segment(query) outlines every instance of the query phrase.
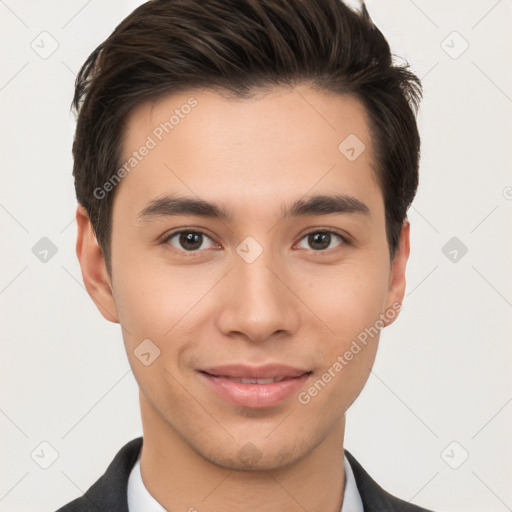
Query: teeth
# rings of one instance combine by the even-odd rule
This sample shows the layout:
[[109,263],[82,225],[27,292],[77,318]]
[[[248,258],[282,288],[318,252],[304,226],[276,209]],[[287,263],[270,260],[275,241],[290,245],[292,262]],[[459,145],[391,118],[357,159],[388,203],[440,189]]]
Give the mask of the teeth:
[[270,384],[275,382],[279,382],[285,379],[285,377],[270,378],[254,379],[232,378],[228,377],[228,379],[235,382],[239,382],[245,384]]

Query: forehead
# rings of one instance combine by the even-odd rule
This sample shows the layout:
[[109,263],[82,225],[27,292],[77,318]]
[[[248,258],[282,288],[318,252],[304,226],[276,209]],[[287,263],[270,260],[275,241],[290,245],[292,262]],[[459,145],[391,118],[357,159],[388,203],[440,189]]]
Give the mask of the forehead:
[[127,118],[122,147],[122,163],[126,171],[116,191],[116,202],[140,209],[151,199],[169,193],[179,193],[223,202],[234,207],[250,204],[252,208],[275,201],[277,210],[287,198],[295,199],[308,193],[349,193],[353,196],[379,202],[381,193],[376,180],[373,148],[366,111],[360,102],[353,97],[319,92],[304,85],[291,88],[276,88],[248,99],[227,98],[209,90],[194,90],[173,94],[153,102],[142,103]]

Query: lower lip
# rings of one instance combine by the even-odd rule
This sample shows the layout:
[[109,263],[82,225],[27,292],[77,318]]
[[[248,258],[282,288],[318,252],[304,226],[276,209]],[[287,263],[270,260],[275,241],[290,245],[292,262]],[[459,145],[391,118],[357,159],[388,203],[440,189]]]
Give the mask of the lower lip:
[[245,384],[221,377],[216,377],[200,371],[201,376],[206,380],[216,393],[236,406],[246,407],[258,409],[267,408],[277,405],[286,399],[291,395],[299,391],[309,377],[309,373],[303,374],[302,376],[288,379],[282,381],[269,384]]

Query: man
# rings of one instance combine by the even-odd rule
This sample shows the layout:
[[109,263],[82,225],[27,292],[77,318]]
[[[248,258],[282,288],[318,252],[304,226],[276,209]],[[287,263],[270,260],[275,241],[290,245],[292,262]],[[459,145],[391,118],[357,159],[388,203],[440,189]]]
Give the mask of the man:
[[389,495],[374,482],[344,446],[345,413],[364,387],[374,361],[381,329],[396,320],[405,291],[405,270],[409,252],[409,224],[405,215],[417,189],[420,142],[415,117],[421,90],[419,81],[408,69],[393,64],[388,44],[363,7],[359,12],[336,0],[153,0],[139,7],[91,54],[78,75],[74,103],[78,116],[73,148],[78,230],[77,253],[88,292],[105,319],[120,324],[129,361],[139,387],[143,435],[124,446],[104,474],[85,494],[60,511],[311,511],[333,512],[426,510]]

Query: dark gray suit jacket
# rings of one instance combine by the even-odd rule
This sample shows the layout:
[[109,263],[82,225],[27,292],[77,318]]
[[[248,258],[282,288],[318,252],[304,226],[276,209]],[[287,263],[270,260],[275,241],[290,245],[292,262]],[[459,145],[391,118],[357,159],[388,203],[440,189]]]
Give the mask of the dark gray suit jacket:
[[[90,488],[84,495],[60,508],[57,512],[128,512],[127,497],[127,488],[129,475],[136,462],[142,446],[143,437],[139,437],[131,441],[122,447],[108,467],[106,471]],[[392,496],[380,487],[366,472],[353,456],[345,450],[346,455],[350,463],[363,504],[365,512],[429,512],[428,510],[411,504]]]

